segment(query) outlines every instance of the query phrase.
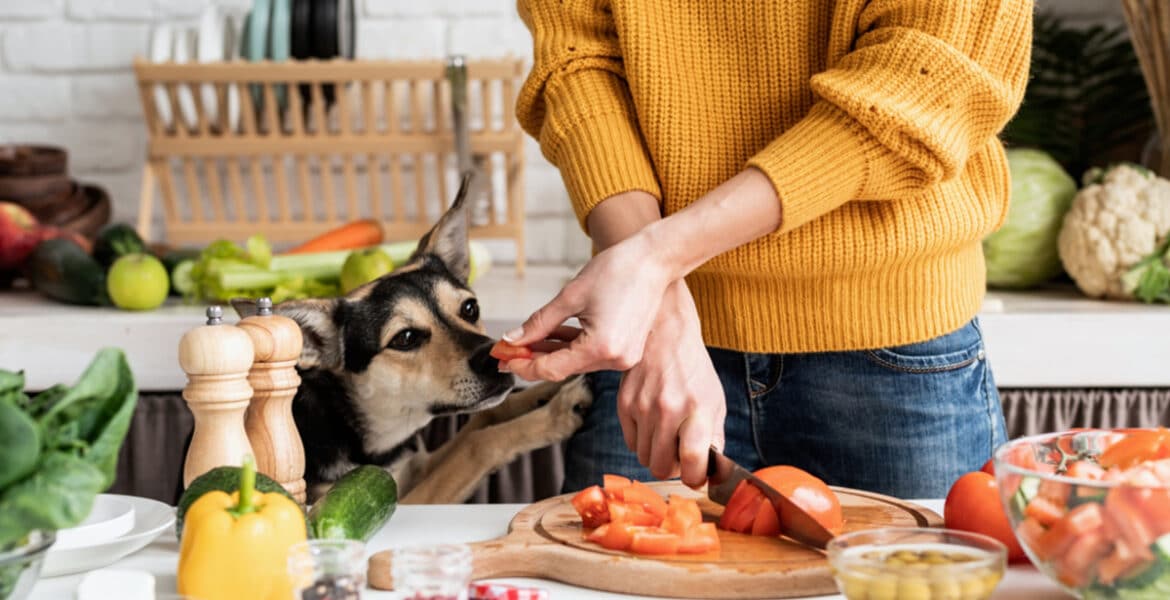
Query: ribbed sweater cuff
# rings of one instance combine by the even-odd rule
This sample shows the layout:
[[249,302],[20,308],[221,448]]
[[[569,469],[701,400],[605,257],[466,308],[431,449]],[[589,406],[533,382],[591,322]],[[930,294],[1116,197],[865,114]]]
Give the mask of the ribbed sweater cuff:
[[611,72],[592,70],[572,73],[546,88],[546,98],[549,108],[549,121],[541,140],[543,152],[560,170],[582,229],[586,229],[587,218],[594,207],[604,200],[618,193],[637,190],[647,192],[661,200],[661,191],[641,134],[636,125],[634,109],[623,80]]
[[758,168],[768,176],[776,190],[782,206],[782,223],[778,233],[783,233],[797,228],[860,196],[868,178],[869,154],[877,148],[877,142],[858,124],[837,108],[825,103],[817,103],[807,116],[782,134],[748,161],[748,165]]

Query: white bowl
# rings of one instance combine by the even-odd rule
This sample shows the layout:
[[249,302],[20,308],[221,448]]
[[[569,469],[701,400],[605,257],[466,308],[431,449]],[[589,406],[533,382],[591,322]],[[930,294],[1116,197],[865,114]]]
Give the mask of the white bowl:
[[41,577],[46,578],[83,572],[107,566],[147,546],[174,524],[175,516],[174,508],[152,499],[108,494],[103,496],[111,497],[131,503],[135,510],[135,520],[133,529],[118,537],[100,544],[69,549],[62,549],[54,545],[46,555]]
[[101,544],[120,537],[133,529],[135,522],[135,509],[128,501],[109,495],[98,495],[95,500],[93,507],[88,517],[78,526],[57,531],[55,543],[52,550],[64,550]]

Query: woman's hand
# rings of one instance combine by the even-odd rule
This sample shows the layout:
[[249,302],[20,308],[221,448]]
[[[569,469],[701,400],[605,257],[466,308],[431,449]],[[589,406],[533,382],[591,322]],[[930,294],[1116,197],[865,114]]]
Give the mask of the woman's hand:
[[699,320],[693,300],[684,281],[679,280],[669,286],[647,340],[641,361],[630,369],[622,379],[617,398],[618,413],[627,445],[656,478],[665,479],[680,475],[685,484],[697,488],[706,481],[708,448],[713,445],[722,448],[724,444],[723,430],[726,408],[723,389],[703,342]]
[[[594,257],[577,276],[572,279],[553,300],[530,316],[521,329],[504,335],[504,340],[517,345],[530,346],[551,339],[568,342],[554,351],[539,354],[532,359],[514,359],[501,366],[527,380],[559,381],[573,375],[601,370],[627,371],[641,360],[651,326],[658,313],[666,289],[677,277],[667,265],[655,257],[662,254],[650,246],[646,237],[635,235],[612,246]],[[577,317],[582,329],[575,336],[560,326],[571,317]]]

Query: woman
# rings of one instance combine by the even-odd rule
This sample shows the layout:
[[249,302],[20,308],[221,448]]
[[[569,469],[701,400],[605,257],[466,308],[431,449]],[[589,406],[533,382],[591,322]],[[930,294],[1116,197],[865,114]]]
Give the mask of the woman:
[[[574,207],[598,254],[555,298],[505,338],[525,346],[542,341],[547,354],[500,364],[523,378],[554,380],[589,372],[595,404],[570,446],[565,487],[580,488],[610,471],[644,479],[679,476],[690,486],[704,483],[707,449],[713,444],[749,468],[778,463],[797,465],[830,482],[906,497],[940,497],[959,474],[977,468],[1006,437],[1002,413],[976,319],[985,287],[981,241],[1006,215],[1009,185],[1007,165],[997,134],[1017,109],[1025,88],[1030,53],[1032,2],[1025,0],[891,0],[676,2],[668,0],[519,0],[520,14],[533,34],[535,62],[516,105],[519,120],[562,174]],[[561,327],[576,316],[582,329]]]

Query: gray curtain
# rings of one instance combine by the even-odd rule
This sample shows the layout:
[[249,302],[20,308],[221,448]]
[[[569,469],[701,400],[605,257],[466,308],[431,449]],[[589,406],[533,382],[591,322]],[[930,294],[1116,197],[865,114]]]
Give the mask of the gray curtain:
[[[1170,389],[1011,389],[1000,391],[1010,437],[1081,427],[1137,427],[1170,426]],[[110,492],[149,497],[169,503],[177,502],[186,445],[193,426],[192,418],[179,394],[143,394],[121,453],[117,479]],[[563,478],[561,446],[553,446],[522,456],[482,481],[469,503],[526,503],[558,494]],[[431,424],[425,435],[429,447],[433,448],[450,438],[466,417],[441,419]]]

